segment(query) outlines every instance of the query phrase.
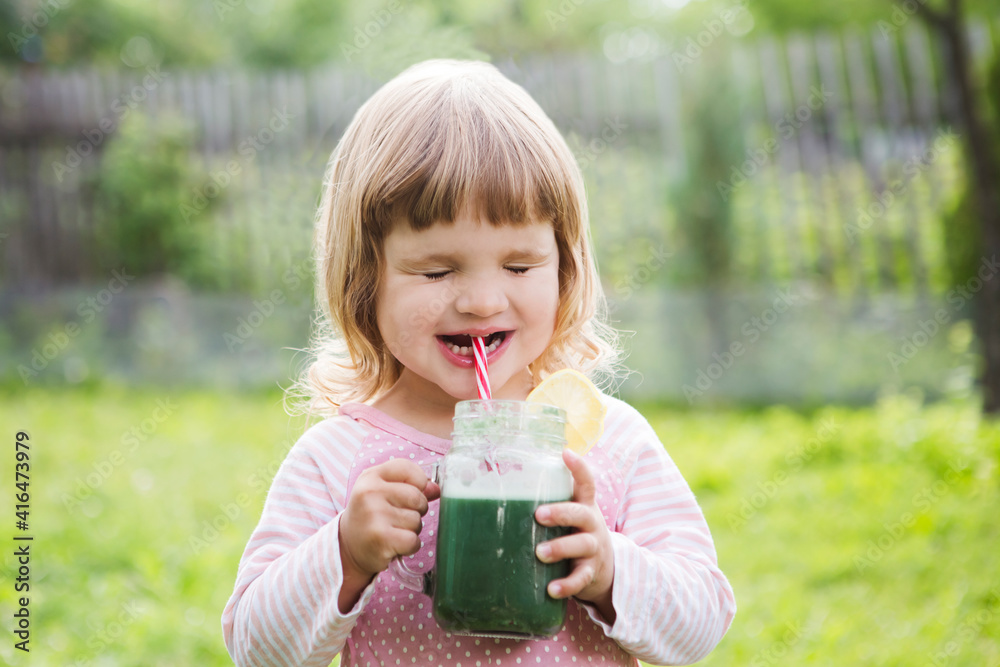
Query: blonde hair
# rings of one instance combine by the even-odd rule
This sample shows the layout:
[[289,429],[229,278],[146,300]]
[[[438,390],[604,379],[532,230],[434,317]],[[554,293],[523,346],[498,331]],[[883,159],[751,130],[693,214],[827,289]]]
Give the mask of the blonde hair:
[[416,231],[438,223],[451,223],[467,209],[496,225],[522,225],[534,221],[552,221],[559,253],[559,304],[553,338],[545,352],[528,367],[536,381],[559,368],[575,368],[603,383],[612,382],[620,355],[614,330],[603,323],[605,305],[591,248],[583,179],[572,152],[549,118],[529,95],[488,63],[433,59],[411,67],[383,86],[357,112],[329,161],[315,231],[317,295],[322,312],[312,343],[313,361],[295,388],[306,399],[308,413],[333,414],[344,401],[370,401],[393,385],[403,369],[383,341],[376,321],[376,298],[383,269],[383,242],[395,224],[404,220]]

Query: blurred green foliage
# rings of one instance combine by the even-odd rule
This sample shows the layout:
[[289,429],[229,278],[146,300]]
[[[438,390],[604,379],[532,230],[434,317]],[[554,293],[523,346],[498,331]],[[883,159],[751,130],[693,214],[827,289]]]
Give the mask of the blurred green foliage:
[[[956,284],[963,284],[974,276],[982,263],[982,239],[977,207],[973,198],[973,193],[967,184],[953,202],[943,221],[947,262],[952,282]],[[989,67],[985,82],[985,103],[982,108],[984,120],[993,139],[993,152],[1000,165],[1000,55],[997,55]]]
[[[996,508],[1000,502],[1000,423],[982,422],[972,401],[925,406],[914,396],[892,395],[865,409],[830,407],[804,414],[778,406],[759,411],[685,412],[654,405],[641,406],[697,496],[713,532],[721,566],[735,588],[739,610],[729,634],[702,665],[923,665],[955,641],[948,667],[995,665],[1000,661],[1000,591],[995,587],[1000,564]],[[219,618],[231,591],[240,555],[259,515],[272,476],[305,425],[283,414],[280,395],[157,391],[107,386],[75,391],[23,389],[0,399],[0,422],[30,431],[32,444],[32,529],[40,558],[33,562],[32,614],[34,628],[31,657],[16,655],[9,641],[0,645],[0,661],[10,665],[61,666],[85,659],[92,664],[231,665],[222,642]],[[0,570],[0,612],[9,619],[14,596],[9,559]]]
[[732,183],[732,176],[742,161],[744,148],[741,125],[733,120],[734,109],[746,108],[733,86],[723,58],[730,54],[726,49],[708,50],[697,66],[686,68],[685,75],[687,95],[682,100],[684,117],[693,121],[685,130],[687,163],[678,178],[672,185],[668,204],[675,212],[680,244],[678,271],[687,279],[681,283],[716,287],[728,284],[733,266],[732,256],[734,241],[732,191],[738,186]]
[[980,226],[974,200],[967,186],[961,192],[943,218],[943,227],[946,244],[947,265],[951,281],[956,285],[965,284],[976,272],[982,260]]
[[[168,3],[140,3],[127,0],[5,0],[0,3],[0,29],[12,48],[0,49],[0,60],[37,62],[67,67],[83,61],[117,63],[130,41],[139,36],[153,45],[150,57],[167,66],[246,65],[269,68],[291,68],[345,60],[359,30],[395,35],[383,45],[394,52],[394,72],[413,61],[436,55],[483,52],[496,58],[515,57],[521,53],[600,50],[623,35],[652,37],[666,50],[703,31],[724,12],[742,4],[748,6],[750,18],[742,28],[760,34],[876,25],[890,19],[894,11],[907,20],[901,2],[857,0],[827,0],[805,3],[794,0],[755,0],[748,5],[732,0],[665,2],[658,0],[549,0],[542,2],[528,0],[482,3],[471,0],[365,0],[349,3],[344,0],[178,0]],[[966,0],[968,13],[995,16],[994,0]],[[385,57],[382,47],[363,54],[365,59]],[[943,0],[928,0],[932,6],[944,5]],[[404,42],[398,37],[408,34],[412,37]]]
[[[734,31],[752,39],[765,34],[855,26],[873,27],[903,10],[891,2],[756,0],[732,22],[732,10],[743,3],[718,0],[670,4],[659,0],[474,3],[470,0],[367,0],[353,4],[307,0],[179,0],[168,5],[112,0],[79,0],[72,2],[0,4],[0,25],[14,49],[0,50],[0,59],[29,60],[53,69],[89,61],[113,68],[198,67],[309,68],[329,61],[350,62],[377,79],[387,78],[409,63],[437,55],[512,60],[533,52],[600,51],[617,66],[657,59],[665,66],[703,33],[714,41],[696,65],[684,65],[680,75],[698,84],[681,102],[695,111],[683,131],[689,162],[664,173],[658,152],[616,145],[589,166],[588,178],[603,167],[614,181],[590,188],[592,210],[608,212],[594,223],[615,227],[595,232],[606,280],[620,294],[633,292],[644,261],[656,265],[655,282],[673,285],[725,284],[729,275],[777,281],[796,277],[798,267],[816,264],[820,280],[838,291],[853,291],[858,281],[878,290],[912,278],[909,230],[918,225],[931,285],[940,287],[946,259],[937,256],[948,241],[952,270],[976,252],[974,218],[956,203],[952,224],[940,226],[940,212],[917,200],[920,220],[896,220],[907,208],[894,206],[878,229],[847,245],[838,229],[819,231],[845,188],[799,173],[775,183],[763,167],[748,184],[720,197],[719,184],[731,184],[736,165],[744,163],[743,145],[773,137],[773,127],[758,126],[742,138],[731,114],[748,106],[712,68],[712,59],[728,59]],[[253,163],[220,198],[212,198],[192,216],[183,213],[205,181],[180,158],[186,137],[156,120],[151,138],[116,137],[110,142],[97,194],[109,217],[102,225],[112,243],[102,249],[108,264],[152,261],[151,274],[168,269],[198,287],[255,290],[274,285],[274,274],[306,253],[321,170],[290,173],[304,161],[297,156],[277,170]],[[846,181],[868,201],[870,185],[838,172],[827,180]],[[966,2],[969,12],[992,12],[989,2]],[[657,245],[670,255],[669,269],[650,252]],[[159,140],[165,150],[141,158]],[[800,202],[791,215],[780,200]],[[225,216],[210,210],[225,198]],[[920,183],[906,197],[918,200]],[[886,268],[898,258],[899,272]],[[119,211],[132,218],[113,221]],[[198,226],[203,217],[212,234]],[[643,169],[653,176],[634,178]],[[617,211],[611,200],[626,202]],[[855,170],[855,162],[837,169]]]
[[157,277],[168,273],[183,279],[193,286],[211,286],[216,278],[211,266],[207,241],[209,230],[207,213],[219,203],[224,194],[221,190],[213,197],[197,196],[210,186],[217,188],[192,158],[193,132],[181,118],[171,117],[152,119],[136,111],[126,118],[102,155],[100,168],[95,174],[92,185],[95,198],[96,237],[102,264],[108,268],[124,267],[137,277]]

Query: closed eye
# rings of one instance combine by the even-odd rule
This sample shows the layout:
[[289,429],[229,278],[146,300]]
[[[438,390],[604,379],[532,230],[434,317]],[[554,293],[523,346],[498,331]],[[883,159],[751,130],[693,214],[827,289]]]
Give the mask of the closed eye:
[[530,267],[511,267],[509,266],[505,269],[516,275],[523,275],[528,271]]
[[443,279],[447,274],[448,276],[449,271],[440,271],[442,272],[426,273],[422,274],[431,281],[435,281]]

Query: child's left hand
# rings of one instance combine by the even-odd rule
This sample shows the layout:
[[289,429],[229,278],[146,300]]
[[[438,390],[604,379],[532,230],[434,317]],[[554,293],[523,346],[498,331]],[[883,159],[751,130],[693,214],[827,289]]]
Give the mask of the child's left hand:
[[539,506],[534,516],[542,526],[562,526],[576,528],[577,532],[540,544],[536,550],[537,557],[546,564],[570,558],[574,561],[568,577],[550,582],[548,592],[554,598],[574,597],[594,604],[609,624],[613,624],[616,616],[612,603],[612,587],[614,576],[613,550],[609,531],[595,498],[596,488],[594,477],[583,458],[568,449],[563,451],[563,458],[574,479],[574,501]]

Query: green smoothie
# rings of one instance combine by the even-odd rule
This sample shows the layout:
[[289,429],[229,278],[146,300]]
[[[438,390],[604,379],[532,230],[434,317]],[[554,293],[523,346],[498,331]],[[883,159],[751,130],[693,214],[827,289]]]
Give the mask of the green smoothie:
[[437,542],[436,587],[433,610],[439,625],[447,631],[530,636],[547,636],[556,633],[564,622],[566,601],[551,598],[545,589],[550,581],[567,576],[570,565],[569,560],[546,565],[536,558],[534,551],[536,545],[569,533],[565,527],[542,527],[534,518],[535,508],[549,501],[485,498],[443,497],[441,501]]

